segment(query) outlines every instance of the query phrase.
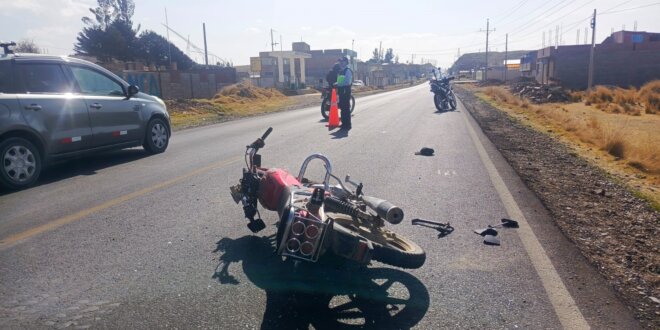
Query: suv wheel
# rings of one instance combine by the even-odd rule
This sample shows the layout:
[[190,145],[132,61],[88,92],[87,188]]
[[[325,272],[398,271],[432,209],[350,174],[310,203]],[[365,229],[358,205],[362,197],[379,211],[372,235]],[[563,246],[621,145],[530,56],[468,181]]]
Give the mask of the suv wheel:
[[38,178],[40,174],[42,166],[40,155],[37,148],[30,142],[24,138],[12,137],[0,143],[0,182],[4,185],[11,189],[22,189],[31,186]]
[[153,154],[161,153],[165,151],[168,145],[169,139],[169,130],[164,120],[157,118],[153,118],[148,122],[146,132],[145,140],[143,144],[144,149],[148,152]]

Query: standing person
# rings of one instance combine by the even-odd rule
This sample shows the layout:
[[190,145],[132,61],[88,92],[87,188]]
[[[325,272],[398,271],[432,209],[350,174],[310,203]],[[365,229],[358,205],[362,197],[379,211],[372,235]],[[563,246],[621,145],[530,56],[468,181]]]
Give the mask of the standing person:
[[351,122],[351,114],[350,110],[351,106],[350,102],[351,98],[351,88],[353,80],[352,71],[348,66],[349,61],[347,57],[343,55],[339,60],[340,69],[338,73],[337,81],[336,85],[338,90],[338,106],[341,112],[341,121],[342,123],[341,128],[349,131],[352,127]]

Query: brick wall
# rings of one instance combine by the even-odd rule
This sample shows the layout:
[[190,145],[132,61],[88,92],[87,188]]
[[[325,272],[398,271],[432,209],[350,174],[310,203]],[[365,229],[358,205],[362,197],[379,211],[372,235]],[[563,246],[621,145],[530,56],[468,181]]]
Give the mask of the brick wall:
[[225,68],[218,70],[204,70],[184,72],[180,71],[123,71],[122,76],[128,83],[139,87],[141,91],[166,99],[212,98],[220,89],[230,84],[236,83],[236,71],[232,68]]

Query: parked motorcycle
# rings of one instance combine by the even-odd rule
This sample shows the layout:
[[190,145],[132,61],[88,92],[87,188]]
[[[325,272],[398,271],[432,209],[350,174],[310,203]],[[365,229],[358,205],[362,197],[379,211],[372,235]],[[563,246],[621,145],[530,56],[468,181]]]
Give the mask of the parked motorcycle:
[[[331,87],[327,87],[322,90],[321,100],[322,99],[321,109],[321,113],[323,117],[323,118],[328,119],[329,117],[329,112],[331,104],[331,97],[332,89]],[[351,95],[351,99],[350,102],[351,106],[350,110],[351,114],[353,113],[355,106],[355,99],[353,95]]]
[[[366,265],[371,259],[402,268],[420,268],[425,262],[425,252],[413,241],[386,228],[384,223],[397,224],[403,220],[404,214],[400,208],[385,200],[364,195],[363,184],[351,181],[350,176],[346,176],[345,181],[354,187],[355,191],[349,190],[341,180],[333,174],[330,160],[321,154],[312,154],[304,160],[297,178],[283,169],[267,168],[261,167],[261,157],[257,151],[265,146],[265,138],[273,131],[270,127],[262,136],[246,147],[246,163],[240,183],[230,188],[232,196],[236,203],[242,203],[245,216],[249,221],[248,228],[255,234],[266,227],[259,213],[258,202],[267,210],[277,211],[280,219],[277,228],[276,243],[277,253],[282,257],[311,262],[315,262],[325,255],[330,253]],[[322,182],[313,182],[304,177],[308,164],[314,160],[322,161],[326,171]],[[334,185],[329,184],[331,179],[337,181]]]
[[429,83],[431,87],[431,90],[434,94],[434,102],[435,106],[438,111],[442,111],[455,110],[457,106],[456,98],[449,82],[456,78],[452,77],[447,77],[439,79],[431,79]]

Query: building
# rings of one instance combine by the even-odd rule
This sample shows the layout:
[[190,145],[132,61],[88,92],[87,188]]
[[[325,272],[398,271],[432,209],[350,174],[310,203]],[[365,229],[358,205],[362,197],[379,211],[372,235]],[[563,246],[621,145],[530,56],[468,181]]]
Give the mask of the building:
[[[660,33],[655,33],[631,31],[620,31],[612,34],[594,48],[594,85],[611,85],[625,87],[634,86],[638,87],[649,81],[660,78]],[[530,68],[525,65],[532,58],[527,55],[521,59],[521,70],[524,76],[535,77],[538,82],[544,84],[556,83],[571,89],[583,89],[587,88],[589,62],[591,45],[569,45],[567,46],[549,47],[541,49],[536,52],[536,65]]]
[[310,46],[304,42],[293,42],[291,51],[280,51],[260,52],[258,57],[251,57],[251,75],[256,84],[262,87],[274,87],[295,89],[322,84],[328,71],[339,58],[343,56],[347,56],[353,65],[353,72],[357,71],[355,65],[357,53],[351,50],[345,49],[317,50],[311,50]]

